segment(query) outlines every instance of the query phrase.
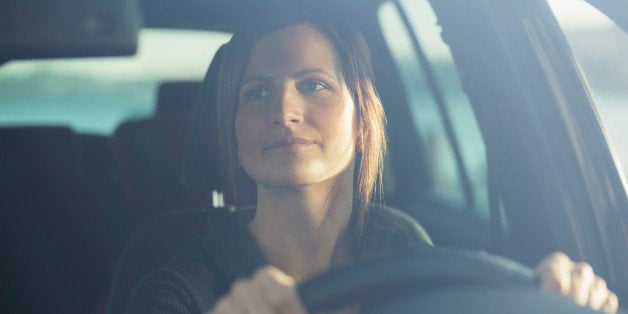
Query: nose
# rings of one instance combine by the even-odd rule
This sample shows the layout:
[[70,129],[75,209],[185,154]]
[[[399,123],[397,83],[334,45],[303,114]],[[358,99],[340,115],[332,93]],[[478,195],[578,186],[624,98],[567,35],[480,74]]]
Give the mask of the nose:
[[277,96],[275,109],[271,116],[271,122],[273,126],[278,127],[292,126],[300,124],[303,120],[303,118],[301,98],[298,91],[292,91],[288,88],[284,88]]

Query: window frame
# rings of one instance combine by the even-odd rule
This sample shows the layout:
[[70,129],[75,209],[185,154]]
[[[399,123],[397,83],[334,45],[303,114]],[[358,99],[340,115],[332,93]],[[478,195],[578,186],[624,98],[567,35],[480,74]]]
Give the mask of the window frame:
[[531,265],[553,250],[561,250],[576,259],[588,261],[612,285],[621,290],[626,287],[628,272],[628,199],[626,191],[608,146],[587,87],[575,63],[564,36],[546,1],[542,0],[519,1],[515,0],[439,1],[430,0],[443,28],[443,35],[450,47],[460,71],[465,73],[462,83],[474,106],[486,142],[490,180],[489,191],[494,211],[503,211],[509,224],[515,259]]
[[[490,227],[485,217],[481,217],[468,201],[461,204],[438,195],[434,191],[428,146],[412,118],[409,94],[404,83],[397,62],[388,47],[383,31],[377,24],[377,37],[367,28],[363,29],[376,60],[385,60],[386,64],[374,64],[376,82],[386,82],[377,86],[388,116],[389,154],[390,167],[385,168],[385,176],[392,169],[392,177],[395,188],[393,195],[385,194],[386,203],[404,210],[421,222],[438,245],[450,247],[461,247],[482,250],[493,250],[490,238]],[[406,14],[396,1],[388,1],[394,4],[397,11],[402,16],[402,22],[409,33],[415,53],[417,48],[423,52],[423,63],[419,65],[424,68],[427,61],[432,81],[432,92],[438,93],[440,98],[444,101],[441,88],[428,60],[407,16],[403,18]],[[459,154],[460,150],[457,140],[451,141],[451,137],[456,137],[445,104],[441,103],[439,111],[440,117],[448,120],[449,129],[447,133],[449,144],[456,145]],[[459,155],[456,166],[458,170],[465,166]],[[442,115],[444,109],[446,117]],[[457,171],[459,177],[461,171]]]

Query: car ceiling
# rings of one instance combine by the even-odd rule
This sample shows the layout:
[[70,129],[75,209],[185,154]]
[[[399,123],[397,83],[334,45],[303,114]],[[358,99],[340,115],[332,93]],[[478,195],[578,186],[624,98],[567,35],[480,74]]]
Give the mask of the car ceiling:
[[[301,3],[308,5],[306,1],[298,0],[137,0],[142,12],[144,27],[153,28],[205,29],[218,31],[233,32],[239,21],[245,21],[248,15],[258,12],[257,8],[262,5],[288,3]],[[359,16],[358,8],[362,7],[367,3],[376,3],[383,2],[383,0],[316,0],[316,6],[331,5],[336,6],[340,9],[345,8],[350,15]]]

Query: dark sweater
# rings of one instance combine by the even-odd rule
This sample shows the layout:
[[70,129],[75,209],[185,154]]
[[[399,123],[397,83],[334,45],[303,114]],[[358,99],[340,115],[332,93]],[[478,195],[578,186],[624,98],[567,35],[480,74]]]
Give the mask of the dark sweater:
[[[255,270],[267,263],[259,248],[248,232],[247,226],[254,216],[254,210],[241,210],[233,212],[223,211],[209,214],[210,232],[204,238],[191,241],[168,263],[144,278],[134,289],[125,313],[207,313],[221,296],[227,293],[235,280],[251,276]],[[382,210],[372,211],[367,215],[361,239],[353,239],[354,255],[357,261],[390,255],[393,251],[412,245],[426,245],[431,243],[427,235],[418,224],[408,223],[407,217],[385,206]]]

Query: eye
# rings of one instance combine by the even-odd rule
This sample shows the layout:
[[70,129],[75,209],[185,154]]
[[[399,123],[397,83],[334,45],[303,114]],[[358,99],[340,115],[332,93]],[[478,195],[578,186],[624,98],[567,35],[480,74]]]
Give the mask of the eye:
[[255,87],[248,90],[244,93],[244,97],[246,101],[253,101],[261,99],[265,97],[272,96],[272,91],[266,88]]
[[329,89],[328,85],[322,82],[315,80],[308,80],[298,84],[297,88],[299,91],[304,93],[313,92],[325,89]]

